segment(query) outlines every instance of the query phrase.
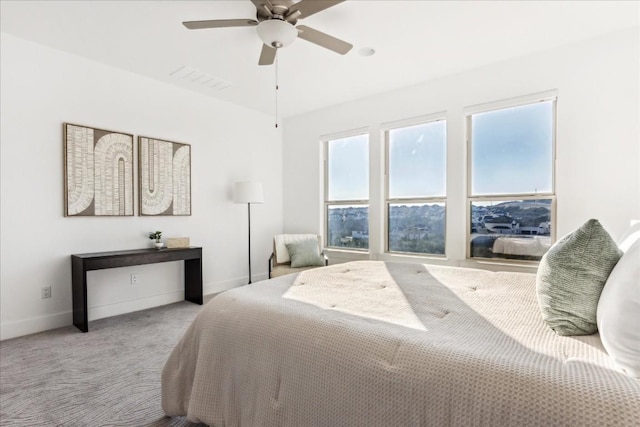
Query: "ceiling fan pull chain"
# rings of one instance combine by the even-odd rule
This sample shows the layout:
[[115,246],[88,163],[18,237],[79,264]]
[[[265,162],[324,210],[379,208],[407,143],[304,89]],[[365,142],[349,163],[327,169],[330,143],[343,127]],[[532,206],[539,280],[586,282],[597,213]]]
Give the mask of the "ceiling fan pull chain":
[[278,128],[278,92],[279,88],[278,81],[278,60],[276,56],[275,65],[275,123],[275,127]]

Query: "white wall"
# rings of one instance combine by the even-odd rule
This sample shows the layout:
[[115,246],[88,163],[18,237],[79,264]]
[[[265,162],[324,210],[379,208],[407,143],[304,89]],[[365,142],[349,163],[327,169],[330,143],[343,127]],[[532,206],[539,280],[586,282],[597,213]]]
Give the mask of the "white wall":
[[[1,184],[0,335],[2,339],[72,324],[71,305],[70,254],[148,247],[147,231],[162,230],[165,237],[190,236],[192,245],[203,246],[203,275],[205,294],[247,283],[247,207],[230,201],[233,181],[253,179],[264,182],[265,204],[252,206],[252,260],[254,280],[265,277],[272,236],[282,231],[282,134],[274,129],[272,117],[10,36],[1,33]],[[133,217],[99,218],[63,217],[63,121],[192,144],[192,217]],[[91,272],[88,275],[89,320],[183,299],[182,263],[176,262]],[[52,285],[52,299],[40,299],[40,288],[46,285]],[[129,284],[130,273],[137,273],[139,284],[133,287]]]
[[[556,191],[557,197],[557,232],[560,237],[576,228],[589,218],[598,218],[614,237],[619,236],[632,218],[640,218],[639,45],[638,28],[492,65],[407,88],[288,119],[284,122],[284,232],[322,232],[321,162],[319,140],[321,136],[367,126],[370,133],[370,258],[407,259],[383,254],[383,143],[380,132],[381,124],[406,118],[446,111],[448,140],[447,263],[453,265],[477,265],[465,260],[465,227],[466,167],[463,113],[465,107],[554,89],[558,90]],[[329,259],[355,258],[355,254],[335,253]]]

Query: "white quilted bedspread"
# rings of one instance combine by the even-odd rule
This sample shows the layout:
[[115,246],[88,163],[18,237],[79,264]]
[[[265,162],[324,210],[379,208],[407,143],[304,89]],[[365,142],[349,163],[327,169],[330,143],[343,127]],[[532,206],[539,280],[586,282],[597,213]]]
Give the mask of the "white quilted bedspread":
[[535,275],[409,264],[360,261],[311,270],[227,291],[205,306],[167,360],[162,376],[162,406],[167,415],[186,415],[191,421],[221,426],[637,426],[640,419],[640,382],[615,370],[597,335],[582,337],[560,337],[543,324],[535,298]]

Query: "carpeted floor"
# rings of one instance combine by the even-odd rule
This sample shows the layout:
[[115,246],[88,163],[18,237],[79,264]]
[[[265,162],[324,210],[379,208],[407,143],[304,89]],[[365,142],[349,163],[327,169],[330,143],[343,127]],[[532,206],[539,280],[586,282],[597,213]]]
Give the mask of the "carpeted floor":
[[[165,306],[90,322],[88,333],[82,333],[73,326],[0,342],[0,426],[149,426],[158,427],[197,426],[183,418],[167,418],[160,407],[160,377],[163,366],[171,351],[202,306],[183,301]],[[205,296],[205,305],[210,298]]]

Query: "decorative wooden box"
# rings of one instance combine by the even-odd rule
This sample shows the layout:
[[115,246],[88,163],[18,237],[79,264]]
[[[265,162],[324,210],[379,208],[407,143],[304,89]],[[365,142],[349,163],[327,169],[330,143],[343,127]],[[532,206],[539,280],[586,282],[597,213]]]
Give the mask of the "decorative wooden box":
[[190,238],[186,237],[181,237],[177,238],[167,238],[166,242],[167,248],[186,248],[190,247]]

